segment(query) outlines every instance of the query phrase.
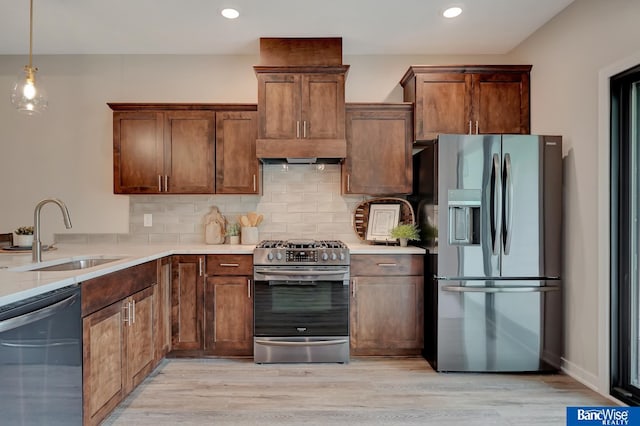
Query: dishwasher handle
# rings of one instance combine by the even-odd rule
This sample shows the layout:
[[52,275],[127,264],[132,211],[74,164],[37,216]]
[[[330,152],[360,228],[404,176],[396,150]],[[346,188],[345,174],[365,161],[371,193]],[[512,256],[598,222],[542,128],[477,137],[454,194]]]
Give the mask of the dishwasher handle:
[[62,300],[32,312],[29,312],[19,316],[0,321],[0,333],[14,329],[52,316],[72,305],[80,298],[80,293],[78,292]]

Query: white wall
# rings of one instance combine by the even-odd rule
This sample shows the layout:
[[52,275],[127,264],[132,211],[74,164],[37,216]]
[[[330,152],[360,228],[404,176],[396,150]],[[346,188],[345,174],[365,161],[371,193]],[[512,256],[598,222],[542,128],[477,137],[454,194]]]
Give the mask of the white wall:
[[603,109],[605,118],[599,126],[599,107],[607,101],[607,91],[599,98],[599,77],[602,71],[639,52],[640,27],[637,19],[640,14],[640,2],[629,0],[577,0],[512,52],[511,61],[533,63],[531,105],[532,133],[562,134],[564,143],[564,219],[565,337],[565,370],[604,394],[608,394],[608,268],[608,223],[608,131],[601,127],[607,125],[607,108]]
[[[21,225],[32,224],[33,207],[42,198],[53,196],[63,199],[70,209],[74,233],[127,233],[129,229],[130,197],[112,194],[112,116],[106,102],[192,102],[255,103],[257,99],[257,83],[252,65],[259,63],[257,56],[105,55],[35,56],[33,63],[38,66],[49,95],[49,110],[39,117],[22,116],[13,109],[8,99],[12,83],[27,61],[25,56],[0,56],[0,94],[4,92],[6,96],[0,96],[0,201],[0,232],[8,232]],[[488,56],[468,57],[353,56],[344,58],[344,63],[351,65],[347,78],[346,95],[347,102],[402,102],[402,94],[399,82],[409,65],[428,63],[502,63],[505,58]],[[44,241],[51,241],[53,233],[67,233],[55,206],[46,206],[43,212]]]

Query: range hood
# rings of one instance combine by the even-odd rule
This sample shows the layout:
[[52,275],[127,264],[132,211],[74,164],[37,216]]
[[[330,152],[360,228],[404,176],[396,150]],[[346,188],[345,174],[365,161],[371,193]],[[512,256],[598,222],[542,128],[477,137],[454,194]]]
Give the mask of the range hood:
[[340,163],[346,156],[346,140],[326,139],[313,139],[309,140],[301,139],[256,139],[256,155],[263,163],[270,164],[278,163],[301,164],[331,164]]

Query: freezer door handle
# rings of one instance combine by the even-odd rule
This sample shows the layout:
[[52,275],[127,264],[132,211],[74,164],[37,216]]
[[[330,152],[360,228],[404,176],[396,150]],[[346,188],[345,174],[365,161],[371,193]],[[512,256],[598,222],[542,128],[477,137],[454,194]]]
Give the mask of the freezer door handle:
[[504,156],[504,164],[503,193],[503,238],[504,254],[509,256],[511,243],[513,219],[512,215],[513,210],[512,206],[513,196],[512,168],[510,154],[506,153]]
[[490,197],[491,195],[490,206],[490,225],[491,237],[492,253],[494,256],[498,255],[499,245],[498,231],[500,228],[500,221],[501,217],[498,213],[500,202],[498,195],[498,190],[500,174],[500,162],[498,154],[494,154],[493,158],[492,179]]
[[502,293],[527,293],[560,291],[560,287],[554,286],[539,287],[535,286],[530,286],[524,287],[520,286],[486,287],[451,286],[450,286],[443,286],[442,291],[461,293]]

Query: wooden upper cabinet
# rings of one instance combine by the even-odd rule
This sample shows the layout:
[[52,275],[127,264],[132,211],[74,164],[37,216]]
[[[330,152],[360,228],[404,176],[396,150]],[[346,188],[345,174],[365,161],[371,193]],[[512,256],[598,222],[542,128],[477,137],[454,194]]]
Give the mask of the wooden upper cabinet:
[[442,133],[471,134],[530,133],[529,93],[530,87],[529,80],[531,65],[463,65],[459,66],[411,66],[401,81],[404,91],[404,100],[415,104],[414,121],[414,140],[432,140]]
[[244,104],[121,104],[109,103],[113,110],[114,160],[114,194],[209,194],[220,193],[259,194],[261,173],[255,151],[257,132],[256,105]]
[[347,156],[342,166],[342,193],[347,194],[358,194],[381,195],[410,193],[412,189],[412,104],[348,104],[347,109]]
[[139,194],[158,193],[159,187],[159,176],[164,175],[163,114],[158,112],[134,112],[113,112],[114,161],[114,193],[135,193]]
[[215,192],[214,180],[215,132],[215,113],[207,111],[172,111],[164,113],[165,178],[163,191],[167,193],[193,193],[210,194]]
[[261,168],[260,163],[256,156],[255,144],[257,136],[257,113],[253,111],[245,111],[241,112],[216,112],[216,193],[222,194],[226,193],[239,194],[259,194],[261,190],[260,174]]
[[276,67],[256,66],[258,85],[258,139],[271,139],[290,140],[311,139],[344,140],[345,136],[345,77],[348,66],[324,67]]

